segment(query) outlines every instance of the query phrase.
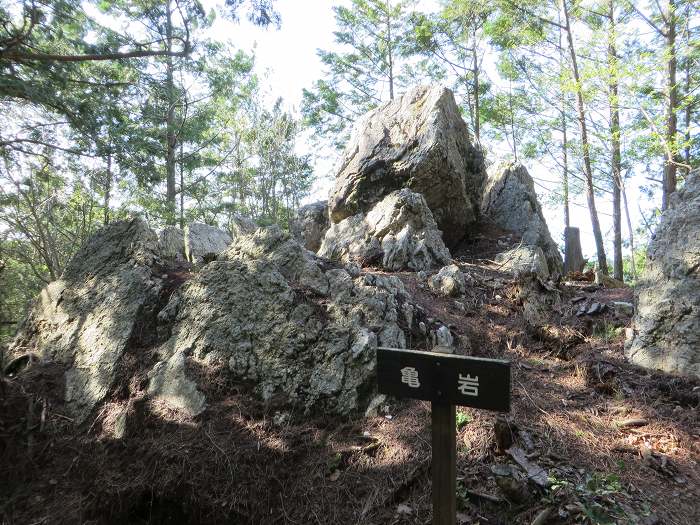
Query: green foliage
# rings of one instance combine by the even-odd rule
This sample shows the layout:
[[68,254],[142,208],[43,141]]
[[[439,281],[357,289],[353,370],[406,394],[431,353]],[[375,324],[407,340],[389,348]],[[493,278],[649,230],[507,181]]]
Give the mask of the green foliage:
[[401,57],[407,53],[411,41],[407,23],[409,8],[413,2],[402,0],[394,2],[383,0],[352,0],[350,7],[339,6],[333,7],[337,29],[334,33],[337,50],[318,50],[318,55],[325,68],[325,76],[303,92],[302,112],[305,124],[314,130],[315,137],[339,147],[346,141],[347,131],[354,119],[383,102],[392,98],[399,87],[405,85],[405,80],[401,78]]
[[456,412],[456,428],[459,432],[461,430],[474,419],[469,414],[461,410]]
[[[569,501],[572,522],[596,525],[631,524],[636,522],[634,518],[628,517],[627,513],[621,502],[622,497],[626,495],[626,490],[617,474],[613,473],[594,473],[588,475],[580,482],[573,482],[555,475],[549,477],[549,485],[545,499],[554,505],[562,505]],[[638,513],[648,515],[648,509],[641,509]]]
[[633,286],[643,273],[646,267],[646,250],[636,249],[634,254],[624,258],[623,263],[623,273],[625,282],[629,283]]

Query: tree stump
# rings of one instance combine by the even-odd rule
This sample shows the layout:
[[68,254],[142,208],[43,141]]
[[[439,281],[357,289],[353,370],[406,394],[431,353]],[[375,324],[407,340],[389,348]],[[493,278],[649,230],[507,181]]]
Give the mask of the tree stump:
[[580,236],[580,232],[578,228],[574,227],[567,227],[565,230],[565,250],[564,273],[567,274],[570,272],[578,272],[582,271],[585,265],[585,261],[582,255]]

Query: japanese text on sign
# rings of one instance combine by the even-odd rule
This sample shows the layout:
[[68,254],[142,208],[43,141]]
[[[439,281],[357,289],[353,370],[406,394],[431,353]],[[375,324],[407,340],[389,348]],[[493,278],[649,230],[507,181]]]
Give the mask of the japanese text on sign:
[[417,369],[413,367],[404,367],[401,371],[401,379],[402,383],[406,383],[409,387],[414,388],[420,388],[420,383]]

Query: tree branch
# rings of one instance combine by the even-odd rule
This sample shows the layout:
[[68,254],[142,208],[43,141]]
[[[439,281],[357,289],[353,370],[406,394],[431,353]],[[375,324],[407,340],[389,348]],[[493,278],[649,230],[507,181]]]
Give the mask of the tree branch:
[[64,55],[45,53],[27,53],[19,51],[0,52],[0,60],[10,60],[18,62],[70,62],[101,61],[162,56],[184,57],[190,54],[190,45],[186,42],[183,50],[179,51],[137,50],[126,52],[122,52],[99,54]]

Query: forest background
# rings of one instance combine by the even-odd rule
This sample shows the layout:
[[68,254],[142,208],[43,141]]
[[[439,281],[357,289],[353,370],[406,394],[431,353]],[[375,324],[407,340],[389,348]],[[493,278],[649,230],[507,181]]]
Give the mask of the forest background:
[[633,283],[643,266],[645,246],[659,216],[689,170],[698,167],[700,144],[698,120],[700,3],[690,0],[491,1],[479,0],[130,0],[0,0],[0,299],[0,343],[11,334],[29,302],[44,285],[59,276],[67,260],[93,231],[113,220],[139,213],[154,227],[200,221],[226,228],[238,213],[262,225],[278,223],[286,227],[300,204],[325,198],[332,182],[333,166],[357,116],[397,96],[416,83],[438,82],[453,89],[473,141],[483,147],[489,163],[518,159],[531,169],[554,238],[563,246],[563,227],[579,226],[586,255],[613,276]]

